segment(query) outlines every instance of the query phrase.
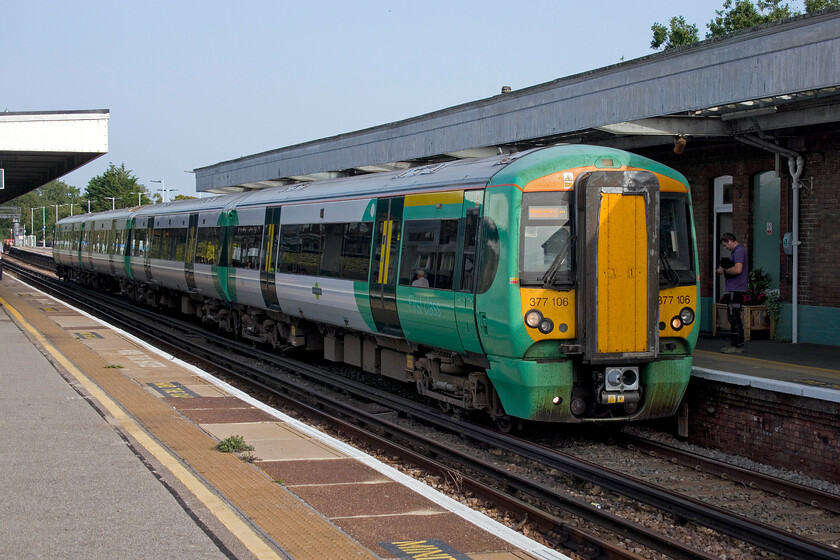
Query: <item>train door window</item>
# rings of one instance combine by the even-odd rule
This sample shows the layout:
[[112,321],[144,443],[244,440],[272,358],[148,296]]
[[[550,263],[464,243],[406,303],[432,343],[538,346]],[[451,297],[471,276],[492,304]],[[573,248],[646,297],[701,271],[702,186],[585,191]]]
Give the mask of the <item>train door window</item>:
[[463,265],[459,290],[470,292],[474,289],[476,268],[476,249],[479,219],[479,213],[477,208],[468,210],[465,220],[465,231],[463,247]]
[[220,252],[220,227],[203,227],[198,229],[197,234],[196,253],[195,262],[201,264],[216,265],[218,256]]
[[263,229],[262,225],[250,225],[246,226],[236,226],[234,229],[232,252],[232,266],[240,268],[258,269],[260,265],[261,255],[260,256]]
[[571,194],[564,192],[536,192],[523,195],[521,227],[520,268],[520,281],[522,285],[542,285],[548,283],[570,285],[574,280],[574,236],[571,206]]
[[263,235],[261,248],[262,262],[262,271],[267,273],[274,274],[277,260],[280,227],[278,222],[280,217],[280,208],[268,208],[266,211],[266,224]]
[[319,276],[332,277],[339,277],[340,273],[341,258],[341,254],[343,243],[345,224],[323,224],[323,248],[319,272]]
[[351,223],[345,224],[340,266],[340,277],[344,279],[367,281],[368,277],[368,266],[372,243],[373,226],[369,223]]
[[[393,285],[396,272],[397,259],[395,257],[395,251],[399,246],[401,221],[383,218],[389,214],[379,213],[377,220],[376,241],[374,245],[375,249],[372,283]],[[402,211],[401,207],[397,207],[397,202],[391,201],[390,212],[390,217],[394,217],[395,210]]]
[[147,230],[144,228],[135,228],[133,232],[133,239],[131,253],[133,257],[141,257],[145,255]]

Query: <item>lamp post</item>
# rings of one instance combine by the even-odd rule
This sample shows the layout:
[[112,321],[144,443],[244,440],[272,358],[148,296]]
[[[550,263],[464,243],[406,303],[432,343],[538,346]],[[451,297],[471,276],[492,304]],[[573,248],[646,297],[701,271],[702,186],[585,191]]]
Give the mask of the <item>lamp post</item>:
[[112,201],[112,210],[115,210],[115,203],[116,197],[104,197],[102,198],[109,199]]
[[[52,204],[55,208],[55,226],[53,227],[57,227],[58,217],[58,208],[61,207],[69,205],[71,206],[71,216],[72,214],[72,203],[68,204],[67,203],[65,204]],[[55,228],[54,231],[54,235],[53,242],[55,245]]]
[[160,183],[162,188],[158,189],[163,192],[162,199],[162,200],[165,204],[167,201],[167,197],[165,185],[165,181],[163,180],[152,180],[149,182],[156,183]]
[[143,192],[141,191],[142,192],[130,193],[133,194],[137,194],[138,198],[138,204],[136,205],[141,206],[142,204],[142,202],[141,201]]

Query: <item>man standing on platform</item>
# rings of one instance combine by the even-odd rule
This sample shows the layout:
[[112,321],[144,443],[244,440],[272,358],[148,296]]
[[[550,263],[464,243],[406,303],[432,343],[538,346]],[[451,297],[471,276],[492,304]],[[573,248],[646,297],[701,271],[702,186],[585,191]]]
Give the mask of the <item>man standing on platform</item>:
[[742,353],[744,347],[743,304],[748,288],[749,279],[747,253],[743,245],[739,243],[732,233],[724,233],[721,237],[721,245],[732,253],[729,258],[723,258],[716,272],[725,276],[725,293],[723,302],[727,304],[728,317],[731,325],[731,346],[726,346],[720,350],[724,353]]

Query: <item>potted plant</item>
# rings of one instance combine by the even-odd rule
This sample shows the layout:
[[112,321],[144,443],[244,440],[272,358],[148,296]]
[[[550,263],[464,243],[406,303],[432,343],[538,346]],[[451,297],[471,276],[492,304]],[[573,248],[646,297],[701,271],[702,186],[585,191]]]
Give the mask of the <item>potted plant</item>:
[[[749,272],[748,290],[744,300],[744,328],[747,333],[753,330],[769,330],[771,339],[774,335],[775,323],[778,319],[778,305],[771,310],[767,308],[768,298],[768,291],[771,285],[771,280],[768,274],[760,267],[756,267]],[[773,291],[774,301],[778,301],[778,291]]]

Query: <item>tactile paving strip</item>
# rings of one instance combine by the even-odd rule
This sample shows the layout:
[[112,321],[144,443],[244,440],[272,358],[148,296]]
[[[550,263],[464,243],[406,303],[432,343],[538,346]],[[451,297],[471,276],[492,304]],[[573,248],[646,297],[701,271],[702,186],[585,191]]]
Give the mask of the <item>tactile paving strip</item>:
[[102,357],[78,342],[75,336],[49,319],[43,311],[33,308],[12,295],[9,302],[18,303],[18,309],[28,322],[108,394],[117,401],[163,444],[167,446],[294,559],[353,558],[377,558],[371,552],[354,541],[256,468],[231,454],[221,453],[215,449],[216,441],[156,397],[114,369]]

